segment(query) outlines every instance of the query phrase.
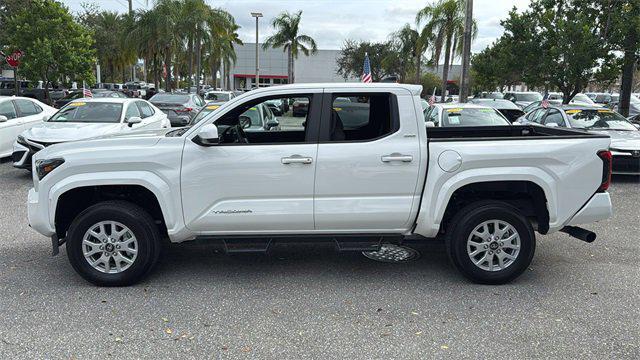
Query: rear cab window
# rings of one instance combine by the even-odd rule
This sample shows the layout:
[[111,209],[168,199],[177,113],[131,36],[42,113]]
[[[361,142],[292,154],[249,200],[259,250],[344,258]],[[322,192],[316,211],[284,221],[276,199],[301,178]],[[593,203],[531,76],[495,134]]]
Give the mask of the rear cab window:
[[399,130],[399,123],[397,105],[397,100],[393,94],[384,92],[378,93],[338,93],[330,94],[331,107],[323,115],[321,135],[321,141],[328,142],[355,142],[370,141],[387,136]]

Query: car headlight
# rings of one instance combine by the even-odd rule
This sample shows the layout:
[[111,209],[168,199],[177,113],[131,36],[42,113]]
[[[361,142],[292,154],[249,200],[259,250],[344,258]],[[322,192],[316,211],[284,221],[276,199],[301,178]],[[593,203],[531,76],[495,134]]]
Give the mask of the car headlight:
[[43,159],[35,161],[35,168],[38,178],[41,180],[48,174],[56,168],[63,164],[65,160],[61,158],[54,158],[52,159]]
[[21,135],[20,134],[17,138],[17,143],[26,147],[28,147],[28,145],[25,138]]

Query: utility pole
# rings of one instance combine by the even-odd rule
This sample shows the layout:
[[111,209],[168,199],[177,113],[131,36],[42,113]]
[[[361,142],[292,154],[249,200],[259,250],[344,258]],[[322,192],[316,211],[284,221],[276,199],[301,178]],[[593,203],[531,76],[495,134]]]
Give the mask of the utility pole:
[[253,12],[252,11],[251,16],[256,18],[256,34],[255,55],[256,60],[255,67],[255,84],[256,88],[259,88],[259,34],[259,28],[258,26],[259,22],[259,18],[263,16],[263,14],[259,12]]
[[463,39],[462,69],[460,95],[459,100],[462,104],[466,102],[469,95],[470,86],[470,73],[471,37],[473,22],[473,0],[466,0],[465,15],[465,23]]

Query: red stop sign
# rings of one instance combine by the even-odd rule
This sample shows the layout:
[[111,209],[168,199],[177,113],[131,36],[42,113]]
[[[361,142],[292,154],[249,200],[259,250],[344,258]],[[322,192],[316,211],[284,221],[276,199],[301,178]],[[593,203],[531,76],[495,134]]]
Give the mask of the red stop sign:
[[6,61],[10,66],[14,67],[18,67],[20,65],[20,61],[21,57],[25,54],[20,50],[18,50],[7,56],[6,57]]

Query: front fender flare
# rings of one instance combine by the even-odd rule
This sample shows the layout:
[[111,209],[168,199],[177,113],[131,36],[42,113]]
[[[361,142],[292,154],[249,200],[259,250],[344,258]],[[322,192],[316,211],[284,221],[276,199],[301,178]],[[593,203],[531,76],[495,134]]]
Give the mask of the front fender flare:
[[169,234],[175,233],[180,228],[184,228],[181,212],[181,208],[179,194],[174,194],[171,188],[167,182],[156,174],[146,171],[116,171],[112,172],[103,172],[78,174],[67,177],[63,179],[50,188],[48,195],[49,211],[49,219],[52,229],[54,226],[57,203],[60,196],[70,190],[82,187],[108,185],[138,185],[144,187],[153,193],[157,198]]

